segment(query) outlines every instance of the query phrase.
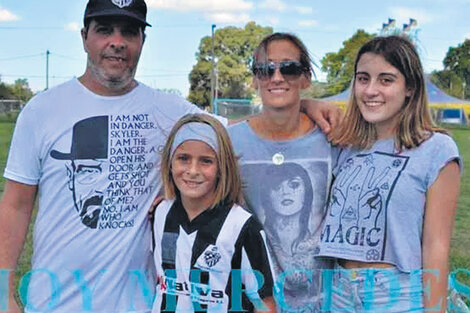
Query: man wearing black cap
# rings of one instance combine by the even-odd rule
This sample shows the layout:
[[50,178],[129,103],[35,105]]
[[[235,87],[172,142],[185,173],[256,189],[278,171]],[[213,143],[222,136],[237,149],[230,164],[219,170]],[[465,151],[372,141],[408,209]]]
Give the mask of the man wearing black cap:
[[144,0],[113,0],[109,1],[97,0],[89,0],[84,16],[84,27],[81,32],[85,51],[88,55],[87,69],[85,73],[79,80],[86,87],[97,94],[107,96],[121,95],[129,92],[137,86],[137,82],[134,77],[141,51],[145,38],[144,30],[146,26],[151,26],[146,21],[147,9]]
[[[18,119],[5,172],[7,180],[0,210],[0,268],[15,268],[22,247],[37,191],[39,191],[39,208],[34,230],[32,269],[25,306],[25,312],[150,312],[154,293],[154,278],[151,272],[150,227],[147,218],[147,211],[161,186],[158,169],[160,151],[173,124],[184,114],[200,112],[198,108],[178,96],[162,93],[137,82],[134,77],[143,44],[145,40],[146,14],[147,9],[144,0],[89,0],[84,17],[84,27],[81,32],[84,49],[88,56],[86,71],[82,76],[37,95],[25,106]],[[11,283],[9,305],[12,312],[20,311],[13,299],[13,289]]]
[[[172,126],[183,114],[201,112],[198,108],[180,97],[156,91],[136,81],[134,75],[145,39],[146,15],[147,9],[144,0],[89,0],[84,17],[84,27],[81,32],[85,52],[88,56],[86,71],[82,76],[37,95],[23,109],[17,122],[4,175],[7,179],[0,209],[0,269],[14,269],[23,246],[35,199],[38,192],[39,207],[34,229],[32,271],[29,276],[28,295],[24,294],[26,312],[98,312],[103,313],[126,312],[150,312],[154,293],[154,275],[147,270],[151,268],[150,229],[146,213],[161,186],[158,165],[161,149]],[[10,312],[20,312],[13,296],[13,270],[10,274],[9,305]]]

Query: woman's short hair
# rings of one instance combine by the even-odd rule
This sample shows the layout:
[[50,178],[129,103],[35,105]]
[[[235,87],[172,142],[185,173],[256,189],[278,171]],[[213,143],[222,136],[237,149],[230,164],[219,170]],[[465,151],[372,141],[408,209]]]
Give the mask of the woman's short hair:
[[297,36],[290,33],[276,32],[265,37],[259,44],[253,53],[252,70],[258,61],[266,61],[261,58],[266,58],[267,54],[268,45],[273,41],[286,40],[293,44],[299,49],[300,53],[300,62],[304,69],[304,74],[310,79],[314,73],[312,64],[312,60],[307,48],[303,43]]
[[225,127],[215,118],[207,114],[189,114],[184,116],[175,124],[170,133],[162,153],[161,164],[161,172],[165,198],[172,199],[179,197],[179,192],[174,182],[171,171],[171,165],[172,161],[171,148],[176,135],[179,129],[185,124],[195,122],[207,124],[215,131],[217,138],[218,151],[216,151],[217,165],[217,179],[214,199],[209,208],[213,208],[220,203],[230,206],[236,203],[242,203],[243,199],[242,194],[241,180],[236,156],[235,156],[231,141]]

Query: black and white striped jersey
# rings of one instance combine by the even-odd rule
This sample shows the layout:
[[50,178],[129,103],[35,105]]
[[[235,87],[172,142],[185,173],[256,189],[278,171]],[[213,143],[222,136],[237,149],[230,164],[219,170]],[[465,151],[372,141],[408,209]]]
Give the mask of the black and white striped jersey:
[[247,295],[255,306],[260,304],[262,299],[272,295],[273,280],[269,256],[262,227],[250,213],[238,205],[231,207],[221,205],[205,211],[190,221],[180,201],[163,201],[156,209],[153,228],[155,245],[154,256],[157,271],[158,281],[156,288],[156,296],[153,307],[153,312],[223,312],[250,311],[250,303],[245,300]]

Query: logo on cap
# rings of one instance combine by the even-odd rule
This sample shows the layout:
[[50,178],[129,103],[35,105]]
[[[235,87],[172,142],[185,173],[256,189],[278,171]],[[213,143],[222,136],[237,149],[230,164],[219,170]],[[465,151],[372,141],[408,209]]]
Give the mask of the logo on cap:
[[132,4],[133,0],[112,0],[112,3],[121,8],[126,7]]

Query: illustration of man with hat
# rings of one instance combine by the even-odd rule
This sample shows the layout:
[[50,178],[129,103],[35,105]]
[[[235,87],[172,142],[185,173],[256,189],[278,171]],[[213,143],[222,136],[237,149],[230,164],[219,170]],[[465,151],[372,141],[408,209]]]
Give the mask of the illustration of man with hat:
[[69,188],[72,192],[74,204],[83,224],[91,228],[96,228],[98,223],[101,210],[103,203],[103,191],[96,190],[94,183],[98,180],[100,175],[103,171],[103,165],[101,160],[106,160],[108,156],[108,116],[93,117],[80,121],[73,126],[71,153],[63,153],[53,149],[50,154],[52,158],[60,160],[69,160],[70,164],[66,167],[69,178]]

